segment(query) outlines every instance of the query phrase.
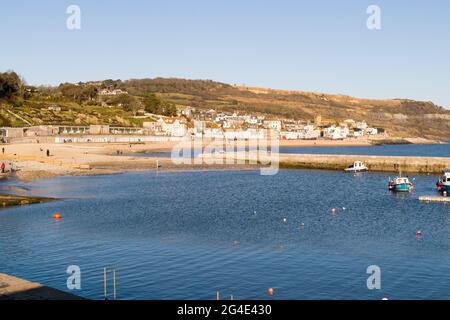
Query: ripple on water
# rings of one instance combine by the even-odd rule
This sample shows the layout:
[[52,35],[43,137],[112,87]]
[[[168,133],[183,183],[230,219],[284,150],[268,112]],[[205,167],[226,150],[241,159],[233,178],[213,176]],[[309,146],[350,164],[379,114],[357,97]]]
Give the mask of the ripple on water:
[[[213,299],[216,291],[243,299],[267,298],[267,288],[274,287],[277,299],[379,299],[385,296],[398,299],[435,298],[449,297],[446,290],[450,283],[446,274],[450,264],[447,253],[450,248],[450,206],[438,204],[422,204],[416,198],[422,194],[434,194],[435,176],[416,176],[414,195],[393,195],[386,191],[387,176],[371,173],[355,177],[338,172],[282,170],[277,176],[262,177],[255,171],[231,172],[151,173],[128,174],[109,176],[55,178],[33,182],[31,186],[67,200],[39,205],[1,210],[0,215],[0,270],[65,290],[67,266],[75,264],[82,268],[82,297],[103,299],[103,267],[118,271],[118,294],[121,299]],[[382,268],[382,292],[368,291],[366,268],[374,264]],[[61,212],[64,218],[57,222],[52,219],[53,212]],[[414,234],[420,228],[424,236],[419,239]]]

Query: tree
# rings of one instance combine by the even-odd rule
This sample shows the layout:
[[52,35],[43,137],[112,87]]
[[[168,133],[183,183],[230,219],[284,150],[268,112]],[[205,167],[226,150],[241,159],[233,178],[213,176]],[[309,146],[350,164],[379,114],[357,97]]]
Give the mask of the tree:
[[17,73],[10,71],[11,72],[0,73],[0,98],[11,98],[16,95],[21,93],[22,88],[23,86],[23,82],[19,75]]
[[63,96],[75,100],[79,100],[82,94],[82,87],[79,86],[74,84],[67,83],[59,85],[59,88]]
[[81,92],[81,99],[83,100],[87,100],[91,101],[95,99],[97,97],[97,93],[98,91],[96,87],[92,85],[88,85],[84,87],[83,88]]
[[64,96],[71,99],[81,101],[79,102],[87,101],[91,101],[95,99],[97,95],[97,89],[95,86],[91,85],[78,84],[78,85],[67,83],[59,85],[59,88],[63,96]]
[[112,103],[122,108],[126,111],[131,112],[133,112],[135,115],[140,107],[140,101],[135,97],[128,94],[121,94],[112,99]]
[[177,110],[176,106],[172,103],[165,101],[161,100],[156,94],[152,93],[147,93],[144,97],[144,107],[146,112],[156,114],[168,116],[174,116],[177,114]]
[[164,115],[169,116],[176,116],[177,114],[177,109],[174,103],[164,103],[163,112]]
[[144,97],[144,108],[146,112],[154,114],[161,114],[162,110],[162,101],[153,93],[146,93]]

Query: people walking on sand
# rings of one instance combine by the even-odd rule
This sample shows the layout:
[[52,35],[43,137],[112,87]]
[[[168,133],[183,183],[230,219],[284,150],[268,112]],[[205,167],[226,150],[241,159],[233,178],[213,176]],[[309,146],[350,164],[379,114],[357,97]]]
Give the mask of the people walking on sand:
[[12,173],[13,173],[17,171],[17,168],[14,162],[9,162],[11,163],[8,163],[10,169],[8,170]]
[[1,173],[5,173],[5,166],[6,168],[5,163],[2,163],[0,167],[1,171]]

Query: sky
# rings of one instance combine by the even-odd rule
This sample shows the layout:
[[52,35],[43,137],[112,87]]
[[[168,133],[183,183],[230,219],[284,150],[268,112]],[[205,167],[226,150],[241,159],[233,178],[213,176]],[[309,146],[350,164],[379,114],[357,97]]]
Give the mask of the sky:
[[[269,0],[147,0],[33,0],[0,1],[0,71],[13,70],[21,74],[30,85],[42,85],[94,80],[167,77],[213,80],[232,84],[350,95],[367,98],[407,98],[434,102],[450,109],[450,0],[339,0]],[[65,12],[69,5],[78,5],[81,10],[81,30],[69,30],[65,24],[70,15]],[[381,11],[381,30],[369,30],[366,23],[369,16],[366,9],[371,5],[377,5]]]

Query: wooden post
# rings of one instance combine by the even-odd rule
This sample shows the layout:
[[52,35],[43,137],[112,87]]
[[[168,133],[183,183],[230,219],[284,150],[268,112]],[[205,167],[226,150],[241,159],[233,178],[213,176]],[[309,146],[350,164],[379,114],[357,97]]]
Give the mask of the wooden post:
[[113,270],[113,292],[114,300],[116,300],[116,270]]
[[105,267],[104,270],[104,299],[107,300],[107,271]]

